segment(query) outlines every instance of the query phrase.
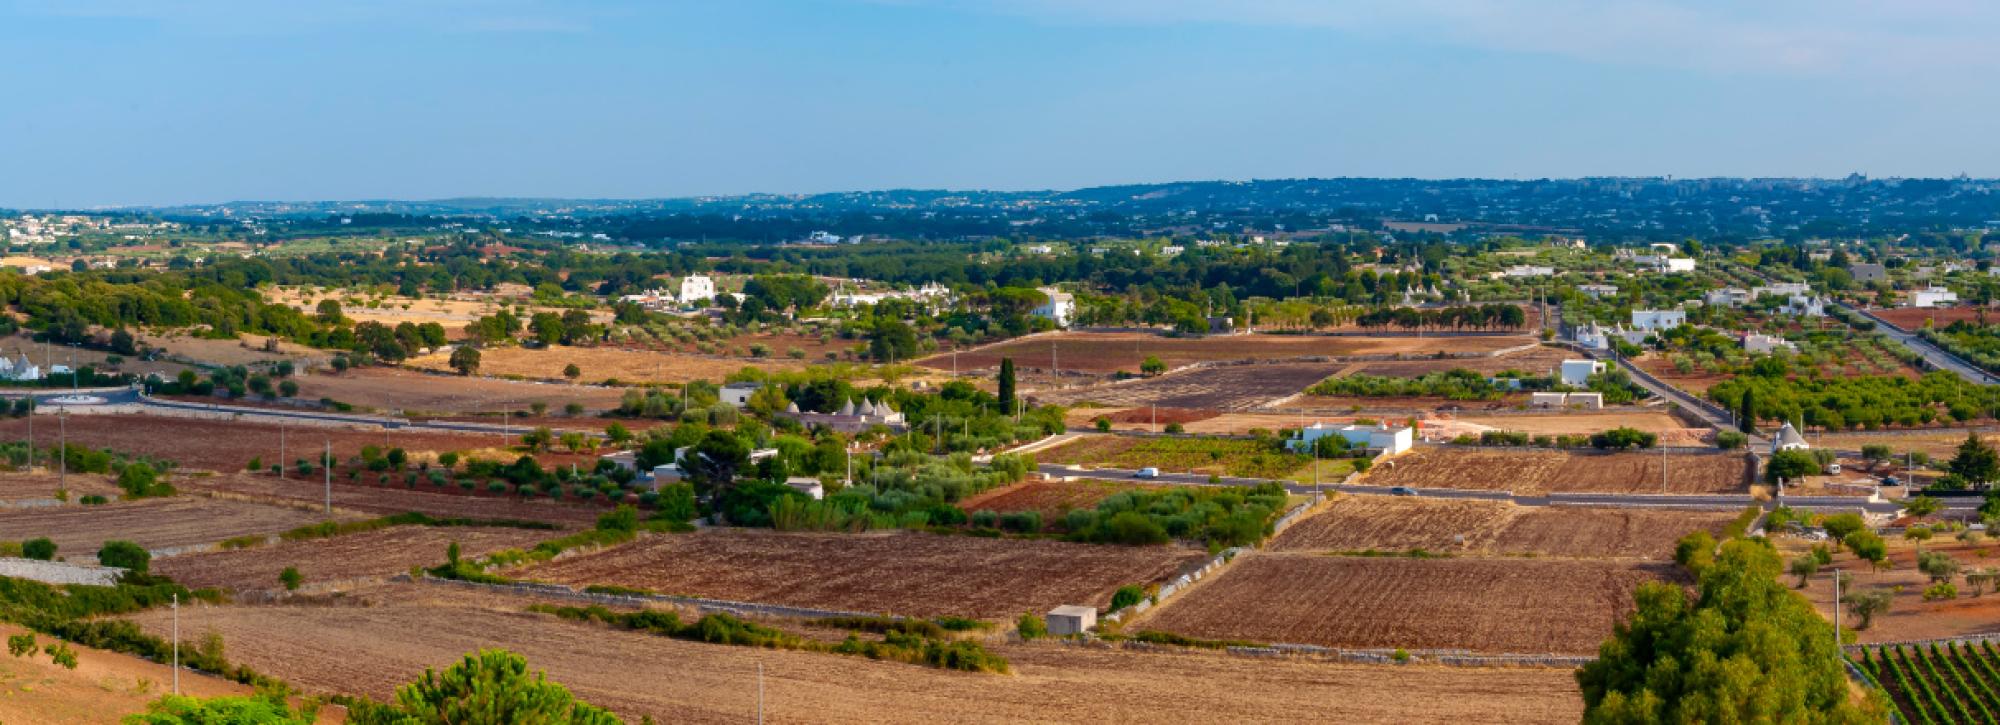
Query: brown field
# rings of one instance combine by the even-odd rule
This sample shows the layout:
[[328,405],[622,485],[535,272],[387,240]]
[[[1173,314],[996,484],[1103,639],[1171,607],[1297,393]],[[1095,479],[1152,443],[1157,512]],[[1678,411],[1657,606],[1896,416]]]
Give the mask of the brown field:
[[[270,423],[149,415],[70,415],[65,423],[70,444],[162,458],[192,468],[225,471],[241,470],[252,457],[261,457],[266,465],[279,460],[281,425]],[[294,425],[289,427],[286,455],[292,459],[314,457],[330,439],[337,460],[358,455],[364,445],[385,446],[385,437],[381,430]],[[465,450],[501,444],[500,435],[403,430],[389,431],[386,444],[413,452]],[[25,440],[28,423],[25,419],[0,419],[0,437]],[[53,441],[48,420],[38,420],[36,434],[38,443]]]
[[1615,408],[1600,412],[1581,411],[1543,415],[1463,415],[1440,419],[1422,420],[1421,436],[1427,440],[1448,441],[1460,435],[1476,435],[1491,430],[1523,432],[1535,435],[1586,435],[1621,427],[1627,427],[1658,434],[1662,445],[1677,446],[1705,446],[1712,440],[1713,431],[1702,428],[1688,428],[1685,423],[1665,412],[1629,408]]
[[191,588],[214,587],[242,592],[280,589],[279,574],[287,567],[297,567],[308,587],[317,583],[390,576],[408,572],[412,566],[433,566],[446,561],[445,550],[451,542],[460,543],[464,557],[480,557],[506,548],[524,548],[560,534],[552,531],[505,527],[446,527],[400,526],[328,538],[281,542],[251,549],[195,553],[158,560],[151,569]]
[[1887,445],[1896,455],[1913,452],[1924,453],[1936,458],[1947,459],[1954,455],[1958,446],[1964,442],[1969,432],[1977,430],[1979,437],[1989,445],[2000,444],[2000,432],[1990,428],[1976,429],[1948,429],[1916,430],[1891,434],[1806,433],[1814,447],[1829,447],[1844,451],[1859,451],[1866,445]]
[[1418,377],[1426,374],[1462,368],[1489,375],[1510,370],[1518,370],[1534,375],[1546,375],[1560,364],[1562,360],[1576,357],[1576,353],[1553,347],[1539,346],[1525,351],[1493,357],[1383,361],[1358,363],[1346,374],[1361,374],[1389,377]]
[[1113,406],[1158,406],[1195,409],[1244,410],[1257,408],[1300,393],[1342,367],[1340,363],[1276,363],[1271,364],[1239,365],[1184,371],[1133,382],[1100,385],[1087,388],[1051,391],[1034,395],[1037,401],[1068,405],[1083,401]]
[[1156,438],[1133,436],[1087,434],[1076,436],[1058,444],[1033,452],[1040,463],[1067,465],[1132,469],[1156,467],[1169,472],[1184,472],[1258,478],[1282,478],[1311,465],[1310,457],[1302,453],[1275,451],[1251,440],[1214,438]]
[[865,534],[796,534],[735,529],[649,537],[639,542],[535,565],[508,575],[574,585],[611,584],[676,594],[807,607],[920,616],[954,615],[981,618],[1011,618],[1027,611],[1042,612],[1064,603],[1105,607],[1119,585],[1162,581],[1202,555],[1196,550],[1173,547],[1124,547],[909,533]]
[[[436,517],[541,521],[566,526],[589,526],[605,511],[605,507],[553,502],[545,499],[523,500],[510,496],[463,493],[443,493],[430,490],[336,482],[331,488],[334,510],[376,516],[415,511]],[[326,490],[320,480],[307,481],[292,477],[280,480],[268,474],[256,475],[237,473],[211,477],[201,477],[178,482],[184,492],[208,493],[216,496],[311,508],[323,505]]]
[[[1044,644],[994,646],[1013,668],[1011,675],[968,674],[853,657],[688,642],[526,613],[522,601],[401,585],[372,606],[185,607],[182,611],[182,632],[218,631],[225,639],[231,659],[314,692],[361,694],[384,700],[427,668],[443,668],[479,647],[502,647],[525,656],[531,667],[635,723],[642,714],[675,723],[741,723],[756,714],[761,667],[765,713],[773,722],[902,722],[959,723],[1128,721],[1145,712],[1169,712],[1189,722],[1292,722],[1304,718],[1361,723],[1451,722],[1462,723],[1574,722],[1581,716],[1582,702],[1569,670],[1536,668],[1452,668],[1417,665],[1395,668],[1301,660],[1236,657],[1204,652],[1134,652]],[[164,634],[170,625],[165,610],[135,616],[149,631]]]
[[90,560],[106,540],[129,540],[151,550],[211,544],[239,535],[272,534],[323,520],[325,516],[297,508],[238,501],[227,501],[191,496],[180,496],[171,498],[119,501],[103,505],[0,510],[0,540],[16,541],[45,536],[57,543],[59,555],[77,561]]
[[968,512],[983,510],[999,512],[1035,511],[1040,513],[1046,524],[1054,524],[1066,512],[1073,509],[1092,509],[1101,500],[1118,492],[1146,487],[1127,481],[1078,480],[1074,481],[1028,481],[991,490],[959,502],[958,506]]
[[[1008,341],[958,353],[959,370],[975,370],[998,366],[1003,357],[1012,357],[1019,367],[1038,369],[1057,367],[1062,370],[1107,373],[1123,370],[1136,373],[1146,356],[1158,356],[1170,369],[1197,362],[1241,360],[1277,360],[1306,357],[1398,354],[1419,357],[1440,352],[1488,352],[1531,342],[1532,337],[1524,334],[1469,337],[1396,337],[1269,335],[1257,334],[1183,338],[1173,338],[1147,333],[1109,333],[1068,332]],[[949,371],[953,366],[952,355],[945,354],[916,361],[920,365]]]
[[1512,491],[1519,496],[1556,492],[1657,493],[1676,494],[1745,493],[1745,458],[1740,454],[1684,454],[1667,456],[1667,481],[1662,483],[1663,454],[1639,452],[1605,454],[1549,451],[1515,451],[1445,447],[1431,447],[1379,463],[1362,481],[1370,485]]
[[188,358],[206,363],[220,365],[250,365],[262,363],[274,363],[281,360],[324,359],[330,356],[328,352],[281,340],[275,353],[262,350],[268,336],[246,334],[235,340],[223,340],[200,338],[174,333],[163,335],[144,334],[140,336],[141,342],[165,350],[169,355]]
[[1356,495],[1342,496],[1285,530],[1266,546],[1270,551],[1406,551],[1416,549],[1455,554],[1547,556],[1577,558],[1671,560],[1676,539],[1699,528],[1718,535],[1734,517],[1732,513],[1665,510],[1567,507],[1522,507],[1503,502]]
[[[59,478],[55,470],[40,470],[41,459],[38,455],[38,470],[34,472],[18,471],[0,472],[0,503],[30,500],[44,500],[56,498]],[[82,496],[94,494],[114,498],[122,493],[109,477],[97,474],[69,474],[62,485],[66,486],[70,502],[75,502]]]
[[[77,653],[77,669],[69,670],[54,664],[47,655],[0,658],[0,721],[11,723],[81,723],[118,725],[124,716],[142,712],[149,703],[170,692],[174,671],[167,665],[124,654],[71,644],[70,648]],[[180,686],[183,693],[199,697],[242,696],[252,695],[252,687],[188,670],[181,673]],[[338,722],[342,708],[333,706],[322,709],[321,722]],[[29,632],[15,625],[0,625],[0,635],[11,636]],[[52,639],[36,634],[37,643],[48,644]]]
[[[611,348],[566,347],[558,346],[549,348],[496,347],[483,350],[479,374],[490,376],[518,376],[530,379],[562,379],[566,364],[576,364],[581,371],[580,382],[597,382],[613,379],[627,383],[677,383],[700,379],[717,382],[747,366],[771,371],[801,369],[806,363],[787,359],[753,360],[701,357],[671,353]],[[448,371],[448,353],[438,353],[409,359],[408,366]]]
[[[1929,324],[1941,328],[1960,321],[1978,323],[1981,318],[1979,306],[1961,306],[1946,308],[1925,308],[1905,307],[1870,309],[1870,313],[1906,331],[1914,331]],[[2000,323],[2000,311],[1987,310],[1984,318],[1991,324]]]
[[[1885,588],[1893,590],[1893,603],[1887,612],[1877,615],[1869,628],[1857,631],[1860,643],[2000,634],[2000,596],[1990,591],[1979,597],[1972,597],[1963,580],[1958,580],[1959,598],[1926,602],[1921,595],[1930,582],[1916,567],[1915,547],[1900,538],[1884,535],[1890,541],[1888,558],[1894,568],[1879,573],[1868,564],[1845,553],[1837,554],[1835,563],[1810,580],[1801,592],[1829,622],[1833,619],[1832,586],[1828,568],[1853,573],[1849,591]],[[2000,548],[1990,539],[1975,547],[1949,540],[1926,541],[1922,549],[1946,553],[1956,558],[1965,570],[1995,566],[1995,556],[2000,556]],[[1806,550],[1809,546],[1797,539],[1781,538],[1781,547],[1789,556]],[[1856,620],[1843,611],[1843,626],[1853,628]],[[1799,583],[1795,576],[1779,577],[1789,587]]]
[[624,390],[606,387],[519,381],[482,377],[442,376],[390,368],[371,367],[350,370],[339,375],[319,374],[297,377],[300,387],[299,397],[309,400],[328,398],[341,402],[378,410],[444,413],[466,413],[524,409],[534,402],[547,403],[552,410],[561,410],[568,402],[582,403],[590,412],[616,408]]
[[1490,653],[1591,654],[1633,608],[1632,593],[1639,583],[1664,577],[1673,565],[1636,565],[1578,560],[1373,558],[1305,554],[1254,553],[1239,558],[1225,570],[1128,625],[1127,630],[1160,630],[1201,638],[1297,643],[1354,648],[1459,649]]

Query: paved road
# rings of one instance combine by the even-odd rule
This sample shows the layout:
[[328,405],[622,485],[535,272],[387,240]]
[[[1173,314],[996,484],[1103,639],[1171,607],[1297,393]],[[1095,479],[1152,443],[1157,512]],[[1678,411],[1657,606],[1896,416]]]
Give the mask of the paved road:
[[1935,369],[1949,370],[1974,383],[1988,385],[2000,383],[1998,379],[1966,361],[1913,333],[1906,332],[1865,310],[1843,303],[1835,302],[1839,306],[1863,316],[1876,323],[1876,329],[1886,336],[1896,341],[1920,355]]

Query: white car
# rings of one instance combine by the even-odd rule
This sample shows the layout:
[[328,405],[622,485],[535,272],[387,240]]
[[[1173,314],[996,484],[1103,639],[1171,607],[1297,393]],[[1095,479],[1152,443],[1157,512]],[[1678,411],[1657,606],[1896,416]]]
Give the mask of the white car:
[[1159,477],[1160,473],[1159,469],[1155,467],[1146,467],[1137,470],[1134,475],[1135,478],[1146,479],[1154,479]]

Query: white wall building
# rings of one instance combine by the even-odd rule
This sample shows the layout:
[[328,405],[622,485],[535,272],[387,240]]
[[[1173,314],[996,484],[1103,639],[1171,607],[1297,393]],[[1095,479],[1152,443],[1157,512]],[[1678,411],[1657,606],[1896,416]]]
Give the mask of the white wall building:
[[1796,345],[1778,336],[1756,333],[1744,335],[1743,345],[1746,352],[1753,354],[1768,354],[1778,350],[1791,352],[1796,350]]
[[1523,265],[1516,265],[1507,268],[1504,272],[1506,277],[1515,278],[1538,277],[1551,276],[1555,274],[1555,270],[1551,267],[1547,266]]
[[1635,331],[1650,332],[1666,330],[1681,326],[1686,323],[1686,313],[1682,310],[1632,310],[1631,315],[1631,326]]
[[1408,427],[1389,428],[1385,423],[1372,426],[1360,425],[1344,425],[1316,422],[1300,430],[1299,435],[1287,444],[1294,450],[1310,450],[1317,440],[1329,436],[1338,435],[1347,441],[1351,447],[1379,450],[1385,455],[1394,455],[1410,450],[1414,444],[1414,430]]
[[1602,284],[1586,284],[1577,286],[1579,292],[1591,298],[1600,298],[1617,295],[1619,291],[1618,287],[1614,285]]
[[1563,360],[1555,373],[1559,383],[1567,386],[1580,387],[1587,385],[1590,376],[1604,372],[1606,364],[1600,361],[1580,359]]
[[705,275],[691,275],[683,279],[680,289],[678,300],[681,304],[686,305],[713,299],[716,295],[716,288],[713,280]]
[[1068,328],[1074,315],[1074,300],[1072,295],[1060,291],[1054,288],[1040,288],[1047,297],[1047,301],[1033,310],[1031,314],[1048,319],[1054,322],[1057,328]]
[[740,408],[747,406],[747,402],[754,393],[762,387],[762,383],[750,382],[739,382],[722,385],[719,391],[719,401]]
[[1944,307],[1956,304],[1958,299],[1955,293],[1948,289],[1933,286],[1929,288],[1912,291],[1910,298],[1910,306],[1921,308]]

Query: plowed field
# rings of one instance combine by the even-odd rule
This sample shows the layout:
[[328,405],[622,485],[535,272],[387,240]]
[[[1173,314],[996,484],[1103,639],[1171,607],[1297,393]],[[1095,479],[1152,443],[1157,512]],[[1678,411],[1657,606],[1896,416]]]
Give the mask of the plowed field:
[[[500,647],[515,652],[587,701],[604,706],[634,723],[644,714],[672,723],[742,723],[756,718],[760,666],[765,714],[773,722],[912,722],[935,723],[1123,722],[1145,713],[1166,713],[1183,722],[1506,723],[1576,722],[1582,703],[1568,669],[1388,667],[1194,653],[1148,653],[1050,645],[996,645],[994,651],[1011,662],[1012,675],[977,675],[852,657],[688,642],[525,613],[520,600],[434,594],[406,585],[373,606],[182,607],[183,636],[214,630],[224,636],[231,659],[314,692],[359,694],[385,700],[428,667],[441,669],[478,648]],[[168,611],[136,615],[149,632],[165,635],[170,625]]]
[[574,585],[609,584],[676,594],[807,607],[922,616],[955,615],[982,618],[1010,618],[1029,611],[1042,612],[1065,603],[1107,607],[1112,592],[1122,585],[1162,581],[1203,555],[1199,551],[1174,547],[1123,547],[911,533],[867,534],[796,534],[735,529],[649,537],[635,543],[559,559],[508,574],[512,576]]
[[[1382,462],[1362,482],[1373,485],[1511,491],[1520,496],[1556,492],[1650,493],[1678,494],[1743,493],[1746,464],[1741,454],[1687,454],[1664,456],[1660,453],[1632,452],[1607,454],[1548,451],[1513,451],[1433,447]],[[1663,461],[1667,471],[1663,482]]]
[[1673,564],[1639,566],[1578,560],[1365,558],[1304,554],[1250,554],[1131,625],[1128,630],[1155,629],[1196,637],[1361,648],[1454,649],[1499,653],[1593,654],[1618,620],[1633,610],[1633,592],[1639,583],[1661,577]]
[[[1002,358],[1011,357],[1019,367],[1109,373],[1122,370],[1136,373],[1146,357],[1157,356],[1170,368],[1206,361],[1251,360],[1280,360],[1319,356],[1402,355],[1421,357],[1438,353],[1489,352],[1532,342],[1530,335],[1502,335],[1467,337],[1394,337],[1271,335],[1258,334],[1176,338],[1146,333],[1106,333],[1070,332],[1002,342],[957,354],[960,371],[997,367]],[[917,361],[919,365],[946,370],[952,369],[952,355],[946,354]]]
[[[17,472],[0,472],[0,502],[55,499],[60,477],[53,471],[32,473],[21,471]],[[68,489],[69,500],[73,503],[83,496],[92,494],[115,498],[123,492],[108,477],[96,474],[71,474],[60,484]],[[36,463],[41,463],[39,455]]]
[[[589,526],[607,509],[554,502],[542,499],[524,501],[514,497],[441,493],[401,488],[336,482],[331,489],[335,511],[346,511],[373,516],[414,511],[445,518],[504,519],[543,521],[560,525]],[[312,508],[324,504],[326,489],[321,481],[304,481],[291,477],[281,480],[269,475],[231,474],[220,476],[189,479],[182,485],[183,490],[209,492],[222,496]]]
[[1079,481],[1029,481],[988,491],[958,503],[961,508],[969,512],[983,510],[1002,512],[1035,511],[1040,513],[1045,523],[1054,523],[1066,512],[1073,509],[1093,509],[1099,501],[1117,492],[1143,487],[1130,482],[1083,480]]
[[156,561],[152,570],[191,588],[213,587],[244,591],[280,589],[279,574],[287,567],[297,567],[308,585],[320,582],[391,576],[408,571],[412,566],[432,566],[445,561],[448,544],[460,543],[463,557],[478,557],[506,548],[524,548],[559,534],[550,531],[515,528],[401,526],[328,538],[281,542],[257,548],[189,554]]
[[[69,444],[170,459],[186,467],[220,471],[242,470],[254,456],[269,464],[279,460],[281,427],[277,424],[148,415],[73,415],[65,422]],[[356,456],[364,445],[403,447],[410,452],[463,450],[499,444],[501,436],[403,430],[391,431],[386,439],[382,431],[331,427],[293,425],[288,428],[285,453],[290,459],[314,458],[330,439],[335,456],[340,459]],[[26,440],[26,419],[0,419],[0,439]],[[38,445],[54,439],[54,421],[38,414],[35,434]]]
[[1726,512],[1566,507],[1522,507],[1502,502],[1375,496],[1343,496],[1282,532],[1267,547],[1273,551],[1352,551],[1370,549],[1397,551],[1424,549],[1432,552],[1596,558],[1671,559],[1676,539],[1699,528],[1718,534],[1735,516]]
[[1141,381],[1056,391],[1035,396],[1038,401],[1069,405],[1083,400],[1110,406],[1155,406],[1219,410],[1246,410],[1260,407],[1300,393],[1342,368],[1342,363],[1273,363],[1269,364],[1237,365],[1183,371]]
[[450,413],[524,410],[533,402],[547,403],[552,410],[560,410],[572,402],[583,404],[587,410],[598,411],[616,408],[623,392],[620,388],[517,381],[484,377],[444,376],[391,368],[370,367],[353,369],[337,375],[308,375],[298,377],[301,398],[311,400],[329,398],[345,403],[387,411]]
[[91,559],[105,540],[128,540],[152,550],[218,543],[227,538],[252,534],[271,534],[323,520],[322,515],[296,508],[191,496],[116,502],[104,505],[0,510],[0,540],[19,540],[48,536],[58,545],[58,554],[77,562]]

